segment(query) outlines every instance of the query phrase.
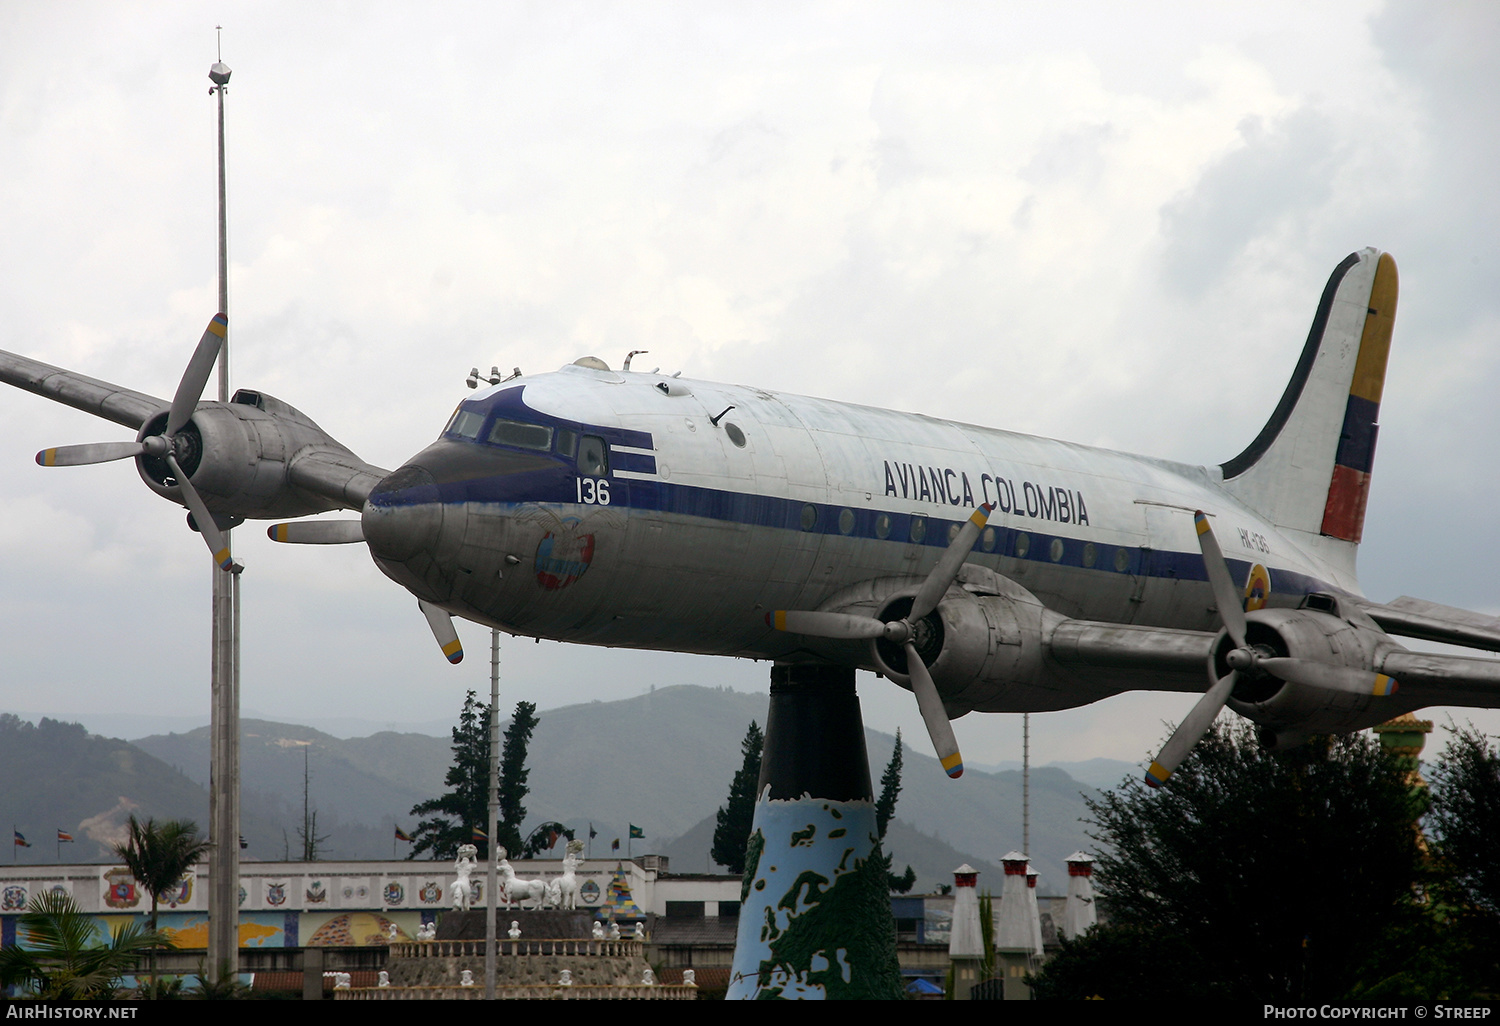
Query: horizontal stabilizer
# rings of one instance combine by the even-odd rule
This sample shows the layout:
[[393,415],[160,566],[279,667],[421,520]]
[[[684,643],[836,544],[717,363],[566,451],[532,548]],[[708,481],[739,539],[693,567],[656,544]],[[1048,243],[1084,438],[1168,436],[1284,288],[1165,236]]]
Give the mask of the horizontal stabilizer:
[[1361,602],[1361,607],[1379,626],[1390,634],[1465,647],[1500,652],[1500,619],[1424,600],[1404,596],[1388,604]]

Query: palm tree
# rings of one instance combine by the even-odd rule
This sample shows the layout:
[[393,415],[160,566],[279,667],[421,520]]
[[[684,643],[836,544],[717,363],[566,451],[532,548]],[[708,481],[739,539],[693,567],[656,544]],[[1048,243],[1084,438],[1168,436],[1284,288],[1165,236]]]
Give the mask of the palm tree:
[[159,942],[159,935],[133,924],[115,929],[107,946],[94,943],[96,920],[79,910],[71,895],[51,890],[34,896],[20,919],[28,946],[13,945],[0,949],[0,990],[11,985],[27,985],[42,999],[95,999],[112,997],[122,976],[133,969],[139,952]]
[[[182,878],[210,848],[210,843],[198,835],[196,824],[190,821],[170,820],[159,825],[149,818],[142,824],[132,815],[129,820],[127,842],[113,848],[138,883],[151,897],[150,933],[158,935],[158,905],[160,898],[178,885]],[[155,989],[155,952],[149,955],[153,994]]]

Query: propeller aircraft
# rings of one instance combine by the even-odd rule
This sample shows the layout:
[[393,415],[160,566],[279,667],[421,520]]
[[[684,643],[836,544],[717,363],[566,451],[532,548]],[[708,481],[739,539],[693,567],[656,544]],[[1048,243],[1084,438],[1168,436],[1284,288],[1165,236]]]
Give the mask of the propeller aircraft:
[[[1266,425],[1243,452],[1219,466],[1193,466],[864,406],[631,370],[587,356],[550,374],[499,377],[458,405],[435,441],[393,471],[366,463],[301,412],[264,392],[241,389],[225,404],[201,399],[228,322],[212,319],[170,402],[2,351],[0,380],[135,430],[137,440],[45,448],[37,463],[60,467],[132,458],[145,485],[186,509],[220,567],[230,568],[220,532],[249,519],[281,520],[267,532],[278,543],[365,545],[381,571],[412,594],[447,659],[463,658],[453,616],[521,635],[584,644],[841,665],[870,670],[913,692],[944,768],[956,778],[963,766],[950,720],[970,712],[1045,711],[1076,707],[1128,690],[1204,692],[1146,774],[1160,787],[1225,705],[1257,724],[1263,744],[1289,747],[1316,733],[1361,729],[1425,705],[1495,706],[1500,660],[1408,651],[1393,635],[1500,652],[1500,620],[1413,598],[1378,604],[1362,595],[1356,571],[1397,295],[1397,268],[1389,255],[1367,248],[1342,260],[1327,283],[1292,378]],[[358,519],[305,519],[337,509]]]

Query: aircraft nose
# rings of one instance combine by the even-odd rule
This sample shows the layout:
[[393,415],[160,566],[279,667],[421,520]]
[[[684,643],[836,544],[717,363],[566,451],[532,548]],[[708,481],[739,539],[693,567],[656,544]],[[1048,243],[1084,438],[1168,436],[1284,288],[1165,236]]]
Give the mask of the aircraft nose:
[[403,563],[419,553],[434,551],[442,527],[443,509],[438,489],[431,473],[421,466],[409,464],[380,480],[362,509],[361,520],[364,537],[374,555],[389,562]]

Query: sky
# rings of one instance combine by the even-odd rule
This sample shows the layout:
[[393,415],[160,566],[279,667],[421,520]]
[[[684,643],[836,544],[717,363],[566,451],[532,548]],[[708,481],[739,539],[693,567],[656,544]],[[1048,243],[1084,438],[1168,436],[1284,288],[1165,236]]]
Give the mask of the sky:
[[[1500,437],[1499,78],[1493,72],[1500,8],[1492,3],[906,3],[58,4],[10,0],[0,21],[0,347],[168,398],[216,303],[215,102],[206,79],[222,24],[229,132],[231,379],[293,403],[369,462],[393,469],[436,437],[474,365],[542,373],[589,354],[617,366],[635,348],[642,367],[939,416],[1211,466],[1236,454],[1254,437],[1286,385],[1327,275],[1348,252],[1371,245],[1395,254],[1402,285],[1360,566],[1365,592],[1383,601],[1405,594],[1500,614],[1492,549],[1474,541],[1500,500],[1489,440]],[[127,430],[10,388],[0,394],[0,711],[97,717],[208,716],[209,563],[179,510],[145,490],[130,463],[43,470],[32,459],[45,446],[129,438]],[[460,624],[469,658],[456,669],[441,659],[412,598],[381,575],[362,548],[276,546],[253,524],[234,535],[243,563],[243,704],[246,712],[292,722],[362,720],[379,729],[454,721],[466,690],[488,691],[487,630]],[[501,699],[553,707],[685,683],[766,691],[765,663],[505,641]],[[1137,694],[1031,719],[1032,760],[1147,759],[1194,696]],[[971,714],[955,728],[970,763],[1020,758],[1020,716]],[[909,694],[861,674],[866,722],[930,750]],[[1500,714],[1457,713],[1500,731]]]

